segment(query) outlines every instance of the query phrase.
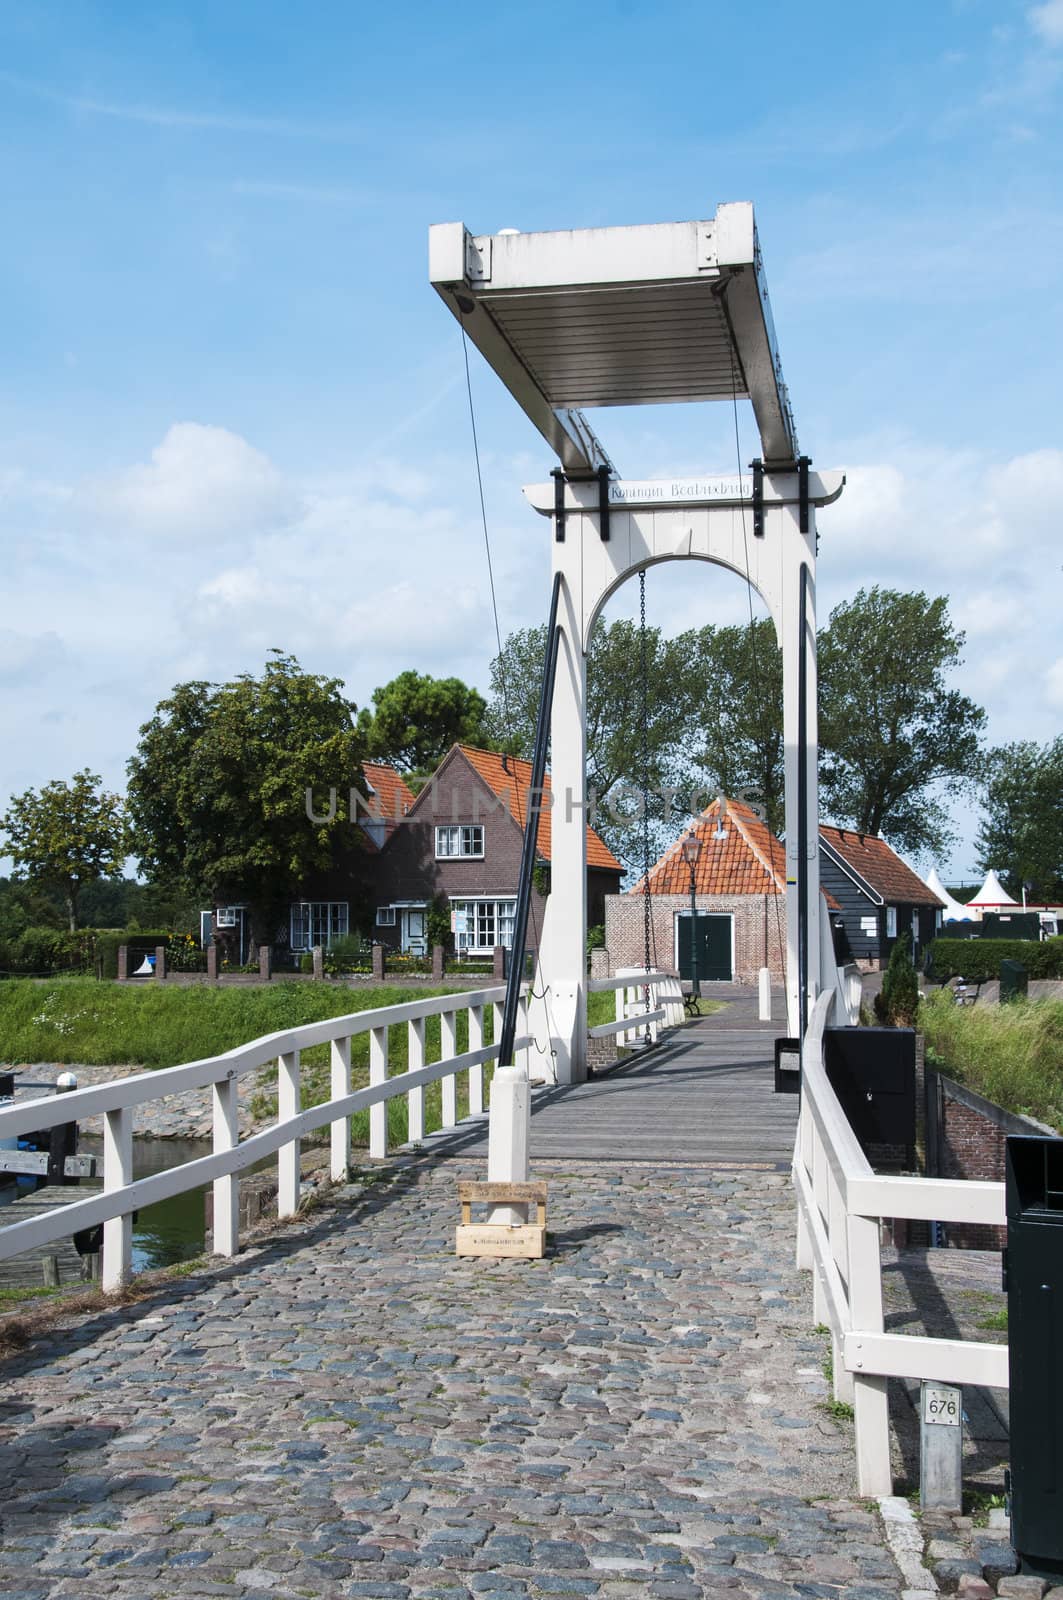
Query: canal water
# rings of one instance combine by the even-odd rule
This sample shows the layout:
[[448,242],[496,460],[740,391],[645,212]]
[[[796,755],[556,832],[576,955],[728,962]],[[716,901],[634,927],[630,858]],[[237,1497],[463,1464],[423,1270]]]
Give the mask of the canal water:
[[[172,1265],[196,1257],[203,1252],[205,1241],[205,1185],[153,1205],[140,1208],[133,1230],[133,1265],[135,1272]],[[138,1179],[211,1154],[210,1140],[133,1138],[133,1177]],[[84,1134],[79,1141],[79,1153],[102,1157],[102,1139]]]

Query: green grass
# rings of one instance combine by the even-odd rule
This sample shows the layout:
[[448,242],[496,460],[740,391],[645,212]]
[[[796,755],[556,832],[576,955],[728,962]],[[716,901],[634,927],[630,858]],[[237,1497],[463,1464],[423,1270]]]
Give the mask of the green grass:
[[987,1314],[975,1324],[979,1329],[995,1331],[1008,1331],[1008,1310],[1006,1306]]
[[1010,1112],[1029,1115],[1063,1133],[1063,1000],[1018,1001],[1004,1006],[957,1007],[949,991],[939,991],[921,1002],[917,1024],[926,1037],[928,1063]]

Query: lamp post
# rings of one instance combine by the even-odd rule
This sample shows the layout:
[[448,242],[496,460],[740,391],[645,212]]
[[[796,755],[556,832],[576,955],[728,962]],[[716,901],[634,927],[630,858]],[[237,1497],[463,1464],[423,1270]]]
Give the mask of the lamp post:
[[696,912],[696,867],[701,851],[701,839],[692,832],[683,840],[682,851],[683,857],[688,866],[690,875],[691,949],[691,1009],[697,1011],[700,994],[700,987],[697,969]]

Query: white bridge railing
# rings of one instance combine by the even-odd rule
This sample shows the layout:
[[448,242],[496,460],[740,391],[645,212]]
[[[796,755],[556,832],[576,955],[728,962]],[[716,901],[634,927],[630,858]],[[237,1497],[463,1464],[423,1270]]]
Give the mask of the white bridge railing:
[[590,992],[616,991],[616,1021],[596,1025],[588,1030],[591,1038],[617,1035],[619,1043],[627,1045],[635,1041],[649,1029],[651,1041],[656,1043],[659,1027],[670,1028],[683,1024],[684,1005],[680,982],[674,975],[644,968],[623,969],[613,978],[590,979],[587,986]]
[[1006,1221],[1003,1183],[875,1175],[830,1085],[823,1064],[823,1032],[829,1021],[835,995],[829,990],[818,998],[806,1035],[803,1055],[802,1098],[793,1171],[798,1207],[797,1265],[813,1270],[814,1318],[829,1326],[832,1338],[834,1398],[854,1405],[859,1493],[866,1496],[892,1495],[887,1387],[889,1377],[1008,1388],[1007,1345],[888,1333],[884,1330],[880,1243],[882,1218],[900,1218],[1001,1225]]
[[[424,1090],[441,1079],[442,1127],[457,1124],[457,1077],[467,1071],[470,1116],[484,1111],[484,1065],[496,1059],[505,988],[461,992],[355,1013],[267,1035],[218,1056],[0,1109],[0,1141],[64,1123],[103,1116],[103,1191],[0,1229],[0,1261],[103,1223],[101,1287],[113,1291],[127,1280],[132,1268],[132,1215],[134,1210],[211,1182],[213,1186],[214,1254],[231,1257],[239,1248],[239,1172],[275,1152],[278,1159],[278,1216],[295,1215],[300,1202],[300,1139],[329,1124],[332,1178],[342,1180],[350,1160],[350,1116],[369,1108],[369,1156],[380,1159],[387,1154],[387,1101],[405,1095],[407,1103],[407,1139],[415,1143],[425,1136]],[[133,1181],[134,1115],[138,1106],[170,1095],[210,1087],[213,1111],[213,1153]],[[278,1112],[276,1124],[241,1141],[239,1134],[237,1088],[239,1076],[258,1070],[277,1060]],[[301,1110],[300,1052],[327,1043],[330,1047],[330,1088],[327,1100]],[[369,1034],[369,1084],[351,1089],[351,1039]],[[408,1068],[388,1076],[389,1029],[403,1023],[407,1026]],[[440,1060],[426,1063],[426,1021],[440,1018]],[[526,998],[521,998],[517,1026],[516,1059],[528,1051]],[[467,1050],[457,1052],[458,1013],[467,1012]],[[484,1044],[485,1008],[493,1007],[493,1044]]]

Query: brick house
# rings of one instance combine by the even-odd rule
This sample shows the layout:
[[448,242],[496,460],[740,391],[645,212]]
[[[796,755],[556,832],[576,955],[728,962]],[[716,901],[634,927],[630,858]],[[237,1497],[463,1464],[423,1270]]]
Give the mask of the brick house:
[[[774,982],[784,981],[786,948],[785,859],[782,845],[749,807],[737,801],[716,799],[699,817],[686,834],[666,851],[648,874],[648,885],[641,881],[626,893],[610,896],[606,901],[605,942],[613,969],[644,964],[644,887],[648,886],[651,910],[651,963],[688,980],[691,975],[691,939],[695,933],[698,940],[698,976],[701,981],[755,982],[760,968],[768,965]],[[695,868],[695,917],[691,915],[690,869],[682,854],[683,838],[696,834],[702,846]]]
[[[455,745],[385,840],[372,867],[375,938],[397,950],[418,954],[427,949],[427,917],[431,903],[444,896],[449,908],[454,951],[459,957],[488,955],[497,945],[510,947],[531,775],[530,762],[464,745]],[[587,888],[592,920],[601,920],[606,896],[618,890],[624,869],[592,828],[587,829]],[[544,895],[551,857],[551,821],[549,809],[543,809],[538,832],[538,882],[532,894],[529,945],[534,945],[543,919]]]
[[839,906],[831,920],[838,963],[853,962],[865,971],[885,967],[897,938],[906,932],[912,936],[912,949],[915,960],[935,936],[943,908],[941,898],[911,870],[882,838],[827,825],[820,826],[820,882],[834,897]]

